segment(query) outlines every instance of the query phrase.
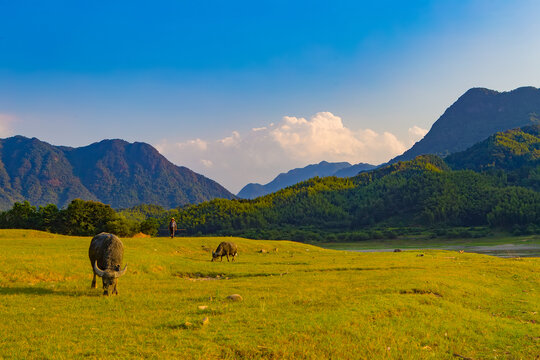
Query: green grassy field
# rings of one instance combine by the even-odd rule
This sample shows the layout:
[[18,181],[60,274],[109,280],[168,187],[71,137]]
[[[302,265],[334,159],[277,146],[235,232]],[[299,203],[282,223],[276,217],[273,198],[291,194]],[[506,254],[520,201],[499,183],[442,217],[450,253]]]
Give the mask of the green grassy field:
[[[239,249],[237,263],[212,263],[210,253],[223,238],[145,238],[123,239],[128,272],[119,281],[119,296],[103,297],[101,289],[90,289],[92,273],[87,254],[90,238],[60,236],[32,231],[1,230],[0,238],[0,357],[10,359],[64,359],[68,358],[111,359],[145,358],[206,359],[460,359],[533,359],[539,357],[540,258],[503,259],[481,255],[435,250],[394,253],[356,253],[335,251],[286,241],[261,241],[233,238]],[[237,292],[244,301],[233,302],[225,298]]]

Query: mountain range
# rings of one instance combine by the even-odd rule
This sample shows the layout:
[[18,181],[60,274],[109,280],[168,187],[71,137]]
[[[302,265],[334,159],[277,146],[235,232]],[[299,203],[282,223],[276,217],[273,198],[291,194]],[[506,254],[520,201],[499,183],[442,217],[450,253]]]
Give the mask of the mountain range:
[[440,230],[449,227],[480,227],[503,228],[536,233],[540,231],[540,135],[540,124],[498,133],[462,152],[457,153],[444,159],[435,155],[419,155],[414,160],[396,162],[349,178],[327,177],[310,179],[270,194],[250,200],[231,201],[218,199],[202,204],[178,209],[179,224],[190,233],[244,236],[254,238],[289,239],[301,241],[327,240],[356,240],[374,236],[378,238],[382,237],[378,229],[392,227],[405,234],[413,228],[426,227]]
[[139,142],[131,143],[121,140],[105,140],[83,147],[76,148],[52,145],[35,138],[30,139],[22,136],[0,139],[0,209],[8,209],[17,201],[27,200],[34,205],[57,204],[60,208],[66,205],[73,199],[96,200],[110,205],[114,208],[125,208],[144,203],[160,205],[166,208],[170,208],[190,203],[198,203],[218,197],[230,199],[235,196],[217,183],[184,167],[174,165],[149,144]]
[[[389,161],[388,164],[414,159],[417,155],[432,154],[444,156],[464,150],[497,132],[528,125],[540,123],[540,89],[532,87],[522,87],[508,92],[499,92],[483,88],[472,88],[462,95],[455,103],[451,105],[433,125],[429,132],[409,150]],[[327,176],[349,177],[354,176],[361,172],[376,168],[376,166],[362,163],[353,166],[346,162],[334,163],[324,162],[292,170],[286,173],[282,173],[266,185],[251,183],[246,186],[236,195],[241,198],[251,199],[271,193],[316,176],[322,177]]]
[[[75,198],[100,201],[116,208],[125,208],[143,204],[155,204],[168,208],[197,203],[216,198],[231,199],[235,196],[217,183],[184,167],[174,165],[148,144],[137,142],[131,143],[121,140],[106,140],[83,147],[76,148],[51,145],[38,139],[17,136],[0,140],[0,209],[10,208],[15,201],[27,200],[34,205],[55,204],[62,207]],[[390,164],[412,159],[419,155],[430,154],[445,156],[462,151],[487,138],[495,132],[540,123],[540,89],[532,87],[523,87],[507,92],[499,92],[483,88],[470,89],[448,108],[434,124],[426,136],[403,154],[391,160]],[[351,177],[361,172],[373,169],[374,165],[367,164],[333,163],[323,161],[318,164],[310,165],[283,173],[267,184],[248,184],[238,193],[238,197],[250,199],[265,195],[317,176]],[[449,156],[447,163],[459,166],[455,157]],[[481,156],[480,147],[474,155],[469,152],[467,156]],[[505,160],[518,157],[505,154]],[[495,145],[496,139],[492,139],[491,148]],[[523,145],[516,145],[516,152]],[[503,138],[506,142],[514,140]]]
[[251,183],[245,186],[237,195],[240,198],[251,199],[271,193],[316,176],[321,177],[331,176],[344,177],[354,176],[363,171],[369,171],[377,166],[364,163],[353,165],[347,162],[329,162],[323,161],[317,164],[312,164],[302,168],[293,169],[285,173],[280,174],[270,182],[264,185],[256,183]]

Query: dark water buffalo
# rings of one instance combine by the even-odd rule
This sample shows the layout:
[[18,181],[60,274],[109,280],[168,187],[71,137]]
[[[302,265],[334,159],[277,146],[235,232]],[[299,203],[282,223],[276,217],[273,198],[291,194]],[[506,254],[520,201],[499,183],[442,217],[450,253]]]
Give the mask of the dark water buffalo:
[[92,288],[96,288],[96,275],[102,278],[104,292],[103,295],[109,295],[108,290],[110,285],[112,288],[112,294],[118,294],[117,287],[117,279],[125,273],[127,268],[127,264],[122,271],[120,268],[122,262],[124,250],[123,245],[119,238],[115,235],[107,233],[100,233],[92,239],[89,250],[89,256],[93,269],[94,274],[91,286]]
[[237,245],[231,242],[221,242],[218,246],[215,252],[212,252],[212,261],[216,260],[219,257],[221,257],[221,262],[224,255],[225,256],[227,257],[227,261],[229,261],[229,255],[233,256],[232,257],[232,261],[234,261],[235,257],[236,255],[237,257]]

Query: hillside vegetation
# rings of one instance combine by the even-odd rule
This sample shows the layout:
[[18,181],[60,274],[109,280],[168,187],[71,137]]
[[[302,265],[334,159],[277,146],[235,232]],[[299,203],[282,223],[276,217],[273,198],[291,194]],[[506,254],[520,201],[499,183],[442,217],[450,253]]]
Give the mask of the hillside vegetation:
[[270,182],[264,185],[253,183],[247,185],[236,195],[240,198],[251,199],[278,191],[284,188],[309,179],[315,177],[325,177],[329,176],[346,177],[354,176],[361,172],[375,169],[374,165],[363,163],[352,165],[346,162],[341,162],[331,163],[323,161],[318,164],[309,165],[303,168],[299,168],[291,170],[286,173],[282,173]]
[[[480,255],[443,251],[409,251],[398,253],[353,253],[333,251],[298,243],[225,238],[238,244],[239,256],[235,263],[212,263],[210,253],[223,238],[123,239],[128,273],[119,279],[119,296],[103,297],[101,289],[91,289],[91,267],[87,255],[90,237],[68,237],[26,230],[1,230],[0,235],[0,351],[3,358],[26,359],[102,358],[123,359],[139,358],[190,359],[390,359],[515,358],[531,359],[538,355],[538,329],[540,297],[539,259],[503,259]],[[243,301],[233,302],[226,299],[229,294],[241,294]]]
[[451,171],[441,159],[434,156],[424,156],[408,162],[402,162],[374,171],[360,174],[356,177],[343,179],[332,177],[312,179],[269,195],[252,200],[236,200],[228,201],[219,199],[182,209],[177,214],[179,225],[191,233],[214,234],[239,234],[261,238],[287,238],[297,240],[318,239],[317,233],[324,232],[348,233],[347,237],[362,239],[369,228],[431,227],[482,226],[511,229],[518,227],[528,228],[530,232],[538,232],[537,226],[540,222],[540,195],[535,189],[512,183],[504,171],[495,174],[479,173],[468,170]]
[[474,145],[466,151],[452,154],[445,158],[445,162],[449,164],[453,169],[470,169],[480,172],[495,173],[503,171],[508,181],[513,184],[525,186],[540,192],[540,125],[536,125],[494,134],[484,141]]

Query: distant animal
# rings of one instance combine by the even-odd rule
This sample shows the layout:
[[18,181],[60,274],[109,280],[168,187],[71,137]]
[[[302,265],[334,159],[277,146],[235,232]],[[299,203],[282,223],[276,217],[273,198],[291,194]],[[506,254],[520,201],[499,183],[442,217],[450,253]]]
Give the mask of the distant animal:
[[233,256],[232,257],[232,261],[234,261],[235,257],[236,255],[237,257],[237,245],[231,242],[221,242],[218,246],[215,252],[212,252],[212,262],[215,260],[219,257],[221,258],[220,260],[222,261],[223,256],[227,256],[227,261],[229,261],[229,255]]
[[402,252],[402,250],[398,248],[399,249],[395,249],[394,252]]
[[120,270],[120,266],[122,262],[124,250],[123,244],[119,238],[116,235],[102,232],[92,238],[89,249],[89,256],[93,271],[94,276],[92,282],[91,287],[96,289],[96,275],[102,278],[104,292],[103,295],[109,295],[109,287],[112,287],[112,294],[118,294],[117,285],[117,281],[119,277],[125,274],[127,268],[126,264],[123,270]]

